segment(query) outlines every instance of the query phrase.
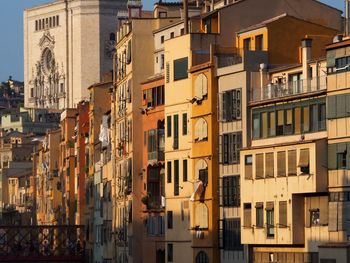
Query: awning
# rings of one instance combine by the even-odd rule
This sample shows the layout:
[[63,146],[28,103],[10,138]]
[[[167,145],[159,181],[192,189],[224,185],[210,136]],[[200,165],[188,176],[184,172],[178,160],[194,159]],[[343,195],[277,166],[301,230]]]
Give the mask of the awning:
[[298,167],[308,167],[309,165],[309,149],[303,149],[300,151],[300,155]]
[[266,210],[273,210],[274,208],[274,202],[267,202],[266,205]]

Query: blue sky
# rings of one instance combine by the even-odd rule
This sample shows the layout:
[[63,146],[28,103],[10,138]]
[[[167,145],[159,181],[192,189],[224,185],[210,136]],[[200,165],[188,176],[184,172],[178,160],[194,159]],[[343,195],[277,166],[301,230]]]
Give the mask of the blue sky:
[[[50,2],[50,0],[0,0],[0,35],[2,36],[0,42],[0,81],[5,81],[11,74],[15,80],[23,80],[23,10],[26,8],[43,3]],[[321,1],[337,8],[343,10],[344,6],[344,0],[323,0]],[[154,0],[143,0],[145,10],[146,9],[151,9],[154,2]]]

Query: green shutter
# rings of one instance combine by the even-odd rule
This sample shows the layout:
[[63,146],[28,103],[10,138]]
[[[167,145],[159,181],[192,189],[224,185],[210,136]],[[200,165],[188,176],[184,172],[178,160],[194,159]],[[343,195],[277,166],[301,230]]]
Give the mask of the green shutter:
[[337,168],[337,144],[329,144],[328,147],[328,169],[331,170],[336,170]]
[[335,118],[336,116],[336,96],[329,96],[327,99],[327,118],[330,119]]
[[171,137],[171,127],[172,129],[171,125],[172,127],[171,122],[171,116],[167,116],[167,137]]
[[342,95],[338,96],[340,95],[336,96],[336,112],[337,110],[336,117],[338,118],[345,117],[346,115],[346,96]]
[[187,57],[179,59],[175,60],[174,61],[174,81],[184,79],[188,77],[188,59]]

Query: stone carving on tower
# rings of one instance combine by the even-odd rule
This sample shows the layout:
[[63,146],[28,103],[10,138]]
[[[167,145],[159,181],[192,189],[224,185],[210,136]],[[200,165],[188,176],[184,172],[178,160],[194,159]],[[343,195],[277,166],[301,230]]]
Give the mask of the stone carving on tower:
[[39,42],[39,45],[41,53],[40,59],[37,62],[32,70],[32,76],[29,82],[30,90],[30,102],[34,103],[35,107],[44,108],[50,108],[59,109],[59,99],[65,98],[65,76],[63,68],[63,64],[60,71],[59,65],[55,59],[54,47],[55,43],[54,37],[50,35],[50,31],[46,31],[43,35]]

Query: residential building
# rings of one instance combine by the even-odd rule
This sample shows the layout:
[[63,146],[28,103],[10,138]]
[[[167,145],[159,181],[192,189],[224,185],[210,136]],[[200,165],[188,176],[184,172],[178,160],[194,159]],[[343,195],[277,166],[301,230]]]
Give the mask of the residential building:
[[75,175],[75,179],[76,183],[75,192],[77,204],[76,219],[75,224],[80,225],[85,225],[86,194],[86,181],[88,173],[88,159],[87,146],[89,138],[89,110],[90,106],[88,101],[80,101],[77,106],[76,125],[74,130],[75,134],[74,136],[75,142],[76,162]]
[[60,178],[62,185],[62,221],[66,224],[75,224],[75,213],[76,209],[75,194],[75,167],[76,163],[74,139],[74,129],[76,125],[76,117],[77,109],[65,109],[61,114],[60,128],[61,134],[60,138],[59,165],[59,170]]
[[[341,36],[337,36],[332,44],[327,46],[327,120],[328,142],[328,207],[328,226],[329,236],[319,247],[319,256],[320,260],[332,262],[346,262],[350,260],[349,255],[345,252],[350,250],[348,243],[350,230],[348,225],[349,215],[348,209],[349,205],[349,183],[347,179],[349,170],[349,141],[348,123],[349,83],[348,85],[349,73],[348,68],[349,64],[347,52],[350,42],[348,37],[341,38]],[[322,214],[322,209],[320,209],[320,217]]]
[[[136,14],[124,21],[118,29],[115,59],[116,63],[115,79],[111,117],[112,125],[112,148],[115,166],[116,180],[114,184],[117,186],[114,207],[114,220],[113,224],[116,254],[115,259],[121,262],[140,262],[145,259],[154,262],[156,249],[147,250],[148,243],[143,247],[144,228],[142,219],[144,206],[140,200],[146,195],[143,184],[147,179],[146,170],[143,166],[143,151],[138,149],[144,144],[141,112],[147,113],[154,106],[143,108],[141,83],[154,74],[154,46],[153,31],[158,29],[175,21],[179,18],[180,12],[176,18],[173,12],[174,7],[170,4],[168,10],[166,3],[156,6],[153,14],[141,11],[141,1],[138,6],[131,1],[127,4],[131,13]],[[160,5],[163,12],[170,10],[166,17],[157,16]],[[153,128],[154,121],[148,127]],[[143,250],[146,254],[138,253]]]
[[327,148],[326,113],[326,65],[324,59],[312,59],[311,52],[313,44],[311,39],[303,39],[301,44],[302,50],[302,63],[277,68],[260,66],[260,81],[254,81],[254,76],[249,88],[250,94],[262,94],[248,98],[249,130],[251,137],[246,147],[241,150],[240,160],[241,214],[241,241],[249,247],[249,257],[252,262],[283,262],[290,260],[297,262],[304,260],[311,262],[319,262],[319,245],[329,238],[328,224],[327,159],[324,153]]
[[[88,145],[86,145],[86,163],[88,170],[85,186],[86,195],[85,224],[88,228],[87,235],[88,236],[86,249],[88,250],[89,256],[89,262],[103,261],[103,255],[104,243],[102,234],[104,229],[103,200],[104,183],[103,178],[106,178],[111,171],[106,170],[107,163],[104,162],[101,158],[101,153],[104,147],[100,140],[101,128],[105,127],[106,121],[103,123],[105,113],[109,111],[111,107],[110,93],[109,93],[112,86],[111,74],[105,74],[101,82],[93,85],[89,87],[90,98],[88,115],[89,119],[89,129]],[[108,169],[111,168],[109,164]]]
[[71,1],[65,0],[58,0],[24,10],[24,67],[25,107],[32,108],[52,108],[56,109],[75,108],[80,101],[88,98],[88,86],[101,81],[103,73],[112,70],[112,63],[115,41],[115,29],[118,22],[116,18],[118,10],[126,10],[126,1],[96,0],[92,1],[76,0]]
[[17,223],[29,224],[35,222],[36,216],[32,211],[35,206],[34,192],[27,189],[30,187],[29,180],[33,171],[33,164],[31,160],[31,155],[37,142],[31,141],[36,137],[16,131],[7,132],[1,129],[0,136],[0,153],[1,167],[0,171],[2,180],[1,181],[1,191],[0,200],[1,204],[0,209],[0,219],[5,224],[19,224]]
[[54,111],[49,111],[46,109],[29,109],[21,108],[18,110],[12,111],[8,113],[3,113],[1,116],[1,126],[4,130],[9,131],[18,131],[22,133],[32,133],[38,135],[44,135],[48,130],[57,128],[59,121],[59,113]]

